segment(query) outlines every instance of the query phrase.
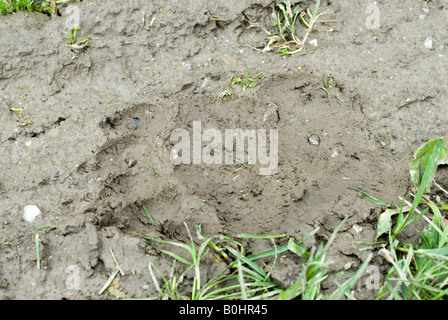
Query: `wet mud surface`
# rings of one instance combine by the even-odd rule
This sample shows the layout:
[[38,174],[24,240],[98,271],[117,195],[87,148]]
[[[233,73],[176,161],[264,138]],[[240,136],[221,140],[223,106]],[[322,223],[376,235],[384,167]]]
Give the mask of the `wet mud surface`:
[[[320,12],[325,12],[309,37],[306,55],[287,57],[263,50],[267,36],[263,28],[273,30],[272,1],[258,0],[214,2],[201,1],[112,1],[84,1],[78,4],[81,13],[79,34],[91,38],[88,48],[75,54],[67,45],[66,15],[51,18],[43,14],[22,12],[0,17],[0,264],[0,299],[116,299],[111,292],[98,293],[116,267],[111,251],[123,267],[118,286],[128,299],[157,296],[148,269],[149,258],[167,273],[173,262],[135,234],[184,242],[189,241],[184,222],[193,230],[199,223],[205,235],[282,234],[299,239],[318,226],[320,230],[306,243],[311,246],[326,240],[343,218],[349,217],[331,249],[333,275],[351,263],[345,277],[354,272],[368,254],[357,243],[374,241],[379,209],[349,188],[358,188],[386,202],[395,203],[412,188],[407,168],[415,150],[425,141],[446,135],[447,99],[448,6],[437,1],[379,1],[381,28],[366,28],[368,1],[322,1]],[[278,165],[275,175],[259,175],[264,164],[174,164],[170,157],[174,143],[170,138],[175,128],[193,132],[194,121],[200,121],[203,129],[278,130]],[[248,69],[252,78],[261,73],[256,86],[243,91],[241,85],[231,85],[232,78],[243,77]],[[43,212],[32,223],[23,219],[25,205],[35,205]],[[368,290],[362,282],[354,289],[357,299],[375,298],[376,290]],[[41,270],[36,268],[35,233],[40,235]],[[389,266],[375,251],[372,262],[385,272]],[[267,249],[269,243],[248,242],[249,250]],[[323,289],[333,290],[336,284],[329,278]],[[302,7],[314,8],[313,1],[301,1]],[[143,206],[150,212],[157,226],[148,219]],[[291,273],[291,264],[283,263],[285,272]],[[218,98],[227,89],[231,96]],[[10,108],[23,109],[20,116]],[[211,261],[209,273],[216,267]]]

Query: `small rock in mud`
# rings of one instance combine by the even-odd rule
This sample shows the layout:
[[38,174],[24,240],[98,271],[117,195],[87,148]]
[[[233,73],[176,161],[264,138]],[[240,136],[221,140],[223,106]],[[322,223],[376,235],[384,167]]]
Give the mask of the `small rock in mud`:
[[135,166],[136,162],[134,159],[129,159],[128,163],[127,163],[129,168],[131,168],[131,167]]
[[197,88],[194,92],[196,94],[205,94],[206,90],[206,87],[199,87],[201,88]]
[[33,222],[34,221],[36,217],[37,217],[42,214],[41,213],[40,209],[35,205],[26,205],[24,209],[24,219],[29,222]]
[[132,123],[133,127],[137,128],[140,124],[140,119],[138,118],[132,118],[131,121],[131,125]]
[[433,50],[435,46],[437,43],[437,41],[431,37],[427,37],[424,42],[424,46],[429,49],[432,50]]
[[78,185],[78,181],[77,183],[72,176],[69,176],[69,180],[68,184],[72,186],[74,186]]
[[306,95],[302,97],[302,101],[303,105],[307,104],[311,99],[311,95],[310,94],[306,94]]
[[319,146],[321,141],[320,142],[320,137],[316,134],[314,134],[310,136],[308,140],[311,145],[315,146]]

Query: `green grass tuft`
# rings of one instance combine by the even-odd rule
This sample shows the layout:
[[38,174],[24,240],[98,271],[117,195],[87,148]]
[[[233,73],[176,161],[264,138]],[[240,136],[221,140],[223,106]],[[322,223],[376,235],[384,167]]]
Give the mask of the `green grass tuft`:
[[[409,166],[411,178],[417,190],[412,202],[401,198],[401,206],[386,205],[386,210],[380,215],[377,230],[377,239],[385,236],[387,240],[382,242],[382,249],[378,252],[386,261],[390,263],[391,267],[378,294],[377,299],[402,300],[445,300],[448,295],[448,227],[442,212],[448,208],[438,197],[435,202],[425,194],[429,194],[438,165],[447,163],[448,157],[448,151],[445,139],[440,138],[427,142],[415,152],[414,159]],[[403,229],[422,219],[427,223],[422,231],[418,232],[420,240],[416,246],[399,240],[399,236]],[[364,197],[379,205],[385,204],[364,193]],[[395,224],[391,220],[393,215],[398,215]],[[438,184],[434,184],[446,193]]]
[[36,11],[37,7],[33,2],[32,0],[0,0],[0,13],[4,14],[18,12],[16,11],[22,10],[31,12]]
[[[320,0],[317,0],[315,6],[314,11],[299,9],[299,6],[293,7],[290,1],[284,1],[276,5],[274,9],[275,21],[273,26],[277,28],[276,32],[265,31],[268,35],[268,43],[263,51],[270,51],[274,49],[281,55],[286,55],[290,56],[303,54],[308,37],[320,15],[323,14],[318,14],[320,6]],[[306,28],[305,34],[302,38],[298,36],[296,30],[301,22]]]
[[[159,299],[224,300],[277,300],[300,299],[306,300],[329,299],[339,299],[346,295],[363,273],[372,256],[371,253],[355,274],[330,295],[326,296],[321,293],[321,284],[328,276],[329,262],[326,255],[338,232],[347,219],[344,219],[334,232],[326,244],[321,244],[317,249],[309,250],[302,242],[317,231],[317,229],[298,242],[290,238],[287,245],[278,247],[274,240],[287,236],[282,234],[272,235],[258,235],[246,234],[238,235],[237,238],[246,239],[264,239],[272,242],[274,249],[247,256],[243,243],[237,240],[226,236],[203,237],[199,225],[196,233],[202,242],[197,248],[186,224],[185,225],[190,238],[190,244],[181,243],[142,236],[149,242],[180,248],[186,254],[180,255],[166,248],[158,248],[159,251],[172,258],[174,262],[169,276],[164,276],[150,260],[149,269],[155,287],[159,294]],[[276,263],[278,255],[287,251],[291,252],[306,260],[300,268],[300,274],[295,283],[288,288],[282,289],[272,278],[270,274]],[[213,257],[213,253],[216,260],[226,265],[223,269],[204,284],[202,277],[205,257]],[[193,272],[194,276],[193,283],[189,292],[180,294],[181,284],[187,273]],[[183,270],[179,277],[175,276],[175,263],[181,263]],[[257,260],[271,258],[273,263],[267,265],[260,265]],[[161,280],[157,280],[155,270]]]
[[[52,14],[51,0],[0,0],[0,14],[11,14],[19,11],[38,12],[44,12]],[[73,0],[58,0],[53,4],[60,5],[69,3]]]

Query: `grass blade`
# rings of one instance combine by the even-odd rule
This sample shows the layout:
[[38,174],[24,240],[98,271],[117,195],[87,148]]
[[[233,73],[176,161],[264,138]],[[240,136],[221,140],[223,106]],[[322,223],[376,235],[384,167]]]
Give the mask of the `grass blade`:
[[191,249],[188,245],[181,243],[170,241],[165,240],[161,239],[151,238],[144,236],[143,236],[145,239],[162,243],[167,244],[169,244],[175,246],[180,247],[186,250],[191,253]]
[[37,268],[40,269],[41,269],[40,251],[39,235],[37,233],[35,236],[35,243],[37,258],[36,257],[37,263]]
[[162,249],[157,249],[160,251],[164,253],[181,262],[187,265],[187,266],[191,266],[193,264],[188,261],[180,256],[172,252]]
[[100,295],[106,290],[118,273],[121,267],[121,264],[120,266],[115,269],[115,270],[108,279],[103,287],[99,292],[99,296]]
[[152,278],[154,285],[157,291],[162,295],[162,291],[158,282],[153,272],[152,267],[153,266],[159,273],[162,277],[163,279],[163,277],[158,270],[152,263],[153,262],[149,261],[148,266],[151,278]]
[[290,238],[287,246],[288,250],[289,250],[294,253],[303,258],[307,259],[311,256],[310,255],[306,247],[303,245],[299,243],[293,242],[295,241],[291,238]]
[[264,277],[268,276],[267,275],[261,268],[249,259],[248,258],[243,256],[240,252],[238,252],[234,249],[230,247],[227,247],[227,250],[232,253],[235,257],[248,265],[256,271],[256,272]]
[[337,234],[342,227],[348,219],[348,217],[345,217],[340,223],[334,230],[332,234],[323,249],[323,252],[326,253],[333,242]]
[[254,261],[259,259],[264,258],[275,255],[276,253],[279,254],[283,253],[289,250],[289,247],[287,246],[283,246],[276,249],[273,249],[265,251],[260,253],[247,256],[247,259]]
[[387,207],[391,206],[390,205],[379,200],[358,189],[351,187],[349,189],[356,191],[362,194],[364,198],[365,198],[373,203],[377,205],[383,205]]
[[246,286],[245,285],[244,278],[243,274],[242,269],[241,259],[237,259],[238,271],[238,279],[240,286],[241,292],[241,296],[243,300],[247,300]]
[[144,205],[142,206],[146,214],[147,215],[154,226],[157,226],[157,223],[156,222],[150,214],[147,208]]

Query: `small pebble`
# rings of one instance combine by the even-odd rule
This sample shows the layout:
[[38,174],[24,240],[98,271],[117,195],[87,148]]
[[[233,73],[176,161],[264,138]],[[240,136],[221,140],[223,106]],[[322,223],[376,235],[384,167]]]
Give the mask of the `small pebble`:
[[130,168],[134,166],[135,166],[136,162],[134,159],[130,159],[128,162],[128,167]]
[[42,214],[41,213],[40,209],[35,205],[26,205],[24,209],[24,219],[29,222],[33,222],[34,221],[36,217],[37,217]]
[[320,137],[318,135],[314,134],[310,136],[308,140],[310,144],[311,145],[316,146],[320,145]]
[[428,49],[433,50],[435,46],[437,43],[437,41],[431,37],[427,37],[424,42],[424,46]]
[[198,88],[193,92],[197,94],[199,93],[200,94],[205,94],[206,90],[206,88],[204,87],[199,87],[201,88]]
[[363,228],[359,226],[356,224],[355,225],[354,223],[353,228],[357,234],[361,233],[363,229]]
[[140,124],[140,119],[138,118],[133,118],[132,117],[131,122],[134,127],[138,127]]

